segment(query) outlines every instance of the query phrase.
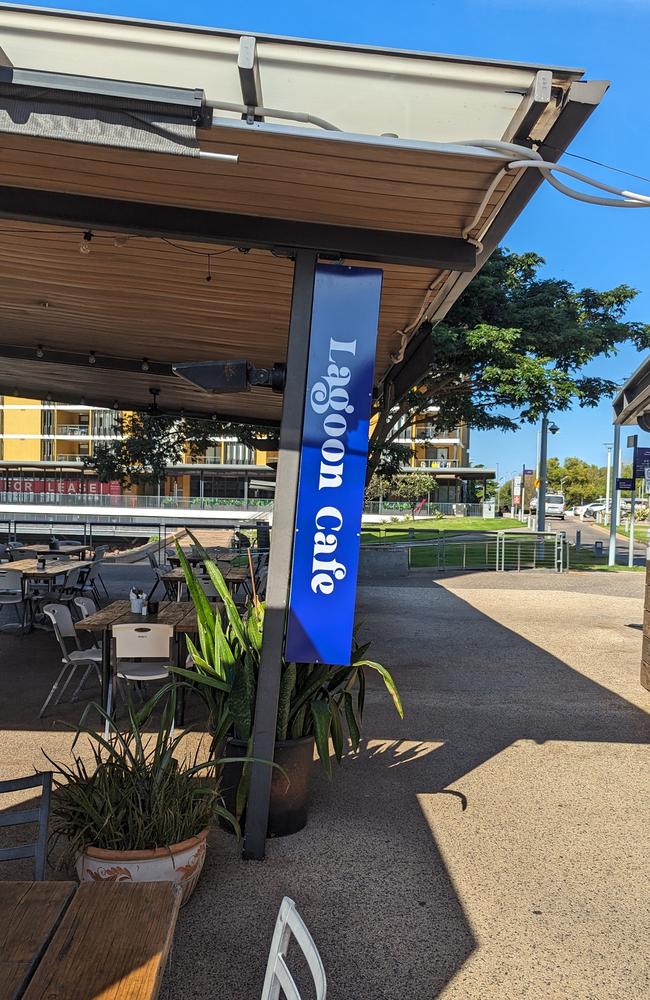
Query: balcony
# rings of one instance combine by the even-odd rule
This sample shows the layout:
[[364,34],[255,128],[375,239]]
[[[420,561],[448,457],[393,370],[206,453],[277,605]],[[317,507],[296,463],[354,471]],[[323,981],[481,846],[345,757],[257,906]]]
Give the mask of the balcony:
[[84,458],[88,458],[88,455],[83,455],[76,453],[57,453],[56,460],[57,462],[70,463],[81,463]]
[[421,468],[432,469],[452,469],[460,467],[458,461],[454,459],[420,459],[416,461],[416,466],[404,466],[405,469]]
[[88,425],[80,424],[61,424],[57,426],[54,432],[57,437],[62,436],[80,436],[85,437],[89,436],[90,431]]

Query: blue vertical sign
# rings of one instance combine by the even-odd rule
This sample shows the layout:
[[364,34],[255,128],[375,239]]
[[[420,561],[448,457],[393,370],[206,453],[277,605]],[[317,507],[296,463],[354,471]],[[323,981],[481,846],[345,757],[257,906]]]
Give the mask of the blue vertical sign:
[[316,270],[297,506],[292,575],[285,654],[287,661],[349,664],[351,653],[372,392],[382,275],[382,270],[334,265],[318,265]]

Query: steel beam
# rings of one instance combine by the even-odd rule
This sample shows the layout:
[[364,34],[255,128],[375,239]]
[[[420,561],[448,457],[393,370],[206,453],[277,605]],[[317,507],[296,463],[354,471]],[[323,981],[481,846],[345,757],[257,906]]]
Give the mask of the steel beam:
[[460,238],[339,226],[202,210],[14,187],[0,186],[0,218],[51,225],[66,226],[83,231],[101,230],[153,237],[165,236],[186,241],[288,251],[311,250],[332,258],[447,269],[472,272],[476,265],[476,248]]
[[[273,760],[293,546],[302,436],[302,427],[307,378],[314,284],[317,253],[302,251],[296,256],[287,357],[287,379],[283,402],[268,576],[263,639],[256,698],[252,756],[258,761]],[[264,856],[269,807],[272,770],[268,764],[254,763],[251,768],[243,857],[260,861]]]

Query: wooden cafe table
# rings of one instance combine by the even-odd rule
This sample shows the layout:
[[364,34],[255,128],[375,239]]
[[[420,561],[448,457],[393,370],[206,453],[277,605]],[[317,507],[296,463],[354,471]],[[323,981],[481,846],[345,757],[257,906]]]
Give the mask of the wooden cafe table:
[[103,635],[102,655],[102,680],[101,703],[106,709],[111,675],[111,629],[115,624],[164,624],[172,626],[177,642],[184,633],[197,633],[197,618],[193,602],[180,602],[160,601],[157,613],[144,616],[131,612],[129,600],[114,601],[104,608],[87,617],[75,622],[75,629],[80,632],[84,631]]
[[37,579],[47,581],[50,586],[58,578],[73,570],[92,566],[92,560],[74,560],[68,559],[48,560],[44,566],[39,566],[37,558],[26,558],[3,564],[3,569],[20,572],[23,578],[33,580]]
[[34,543],[30,544],[21,545],[20,551],[26,554],[27,559],[32,553],[35,559],[39,556],[52,559],[65,559],[73,556],[79,559],[83,559],[88,550],[89,546],[83,544],[75,545],[64,545],[57,548],[52,548],[49,544],[43,543]]
[[154,1000],[158,995],[176,924],[181,898],[180,888],[168,882],[137,883],[129,882],[91,882],[84,883],[47,881],[23,882],[0,881],[0,1000]]
[[[222,570],[222,574],[227,585],[232,594],[234,593],[242,583],[246,583],[250,578],[249,566],[235,567],[231,566]],[[176,587],[177,597],[180,601],[183,586],[185,583],[185,575],[182,567],[176,567],[161,576],[162,581],[166,584]],[[194,572],[195,577],[200,574]]]

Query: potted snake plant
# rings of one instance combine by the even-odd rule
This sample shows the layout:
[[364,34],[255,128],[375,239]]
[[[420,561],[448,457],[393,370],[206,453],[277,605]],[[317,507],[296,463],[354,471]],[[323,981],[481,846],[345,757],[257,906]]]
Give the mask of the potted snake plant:
[[[348,745],[356,752],[360,742],[366,687],[366,670],[375,671],[382,679],[400,717],[404,716],[400,696],[390,672],[382,665],[365,657],[370,643],[361,645],[355,640],[351,666],[282,662],[274,759],[268,836],[279,836],[299,831],[307,821],[310,778],[315,748],[324,772],[331,778],[330,739],[336,760],[340,763]],[[209,602],[178,543],[177,550],[191,598],[197,610],[199,646],[187,637],[191,663],[175,671],[196,684],[208,707],[209,723],[215,747],[224,747],[225,757],[241,759],[223,766],[222,786],[225,803],[238,819],[242,818],[248,787],[248,764],[240,762],[243,755],[250,759],[265,610],[253,587],[253,596],[241,614],[236,606],[218,566],[206,556],[204,565],[223,605],[223,613]]]
[[[88,705],[76,730],[72,751],[72,763],[57,763],[45,755],[53,766],[55,791],[52,801],[52,827],[55,838],[64,838],[68,845],[65,857],[73,859],[80,881],[172,881],[182,889],[181,906],[190,898],[203,868],[209,828],[218,817],[239,833],[238,821],[223,805],[217,776],[219,761],[199,762],[198,749],[180,758],[188,732],[174,735],[173,725],[177,684],[162,687],[141,709],[135,710],[131,697],[127,697],[127,722],[122,728],[97,705]],[[108,737],[84,725],[87,713],[98,711],[109,724]],[[155,708],[162,700],[162,720],[156,732],[148,735],[144,731]],[[74,750],[83,735],[90,744],[82,755]]]

